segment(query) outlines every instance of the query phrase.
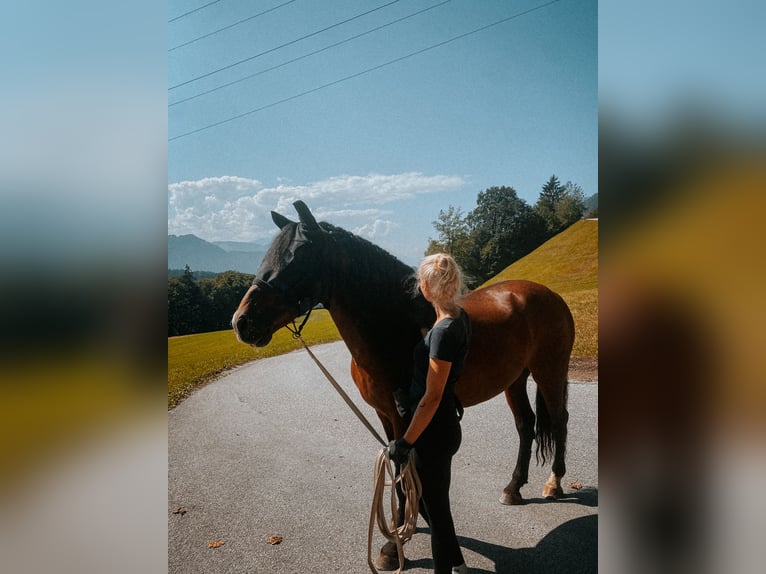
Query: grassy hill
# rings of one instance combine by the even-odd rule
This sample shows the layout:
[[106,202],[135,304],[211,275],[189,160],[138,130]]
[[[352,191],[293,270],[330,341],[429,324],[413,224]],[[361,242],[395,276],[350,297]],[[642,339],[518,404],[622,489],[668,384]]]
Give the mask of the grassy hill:
[[525,279],[542,283],[561,295],[569,306],[575,319],[576,335],[573,357],[596,357],[598,352],[598,220],[581,220],[548,241],[534,251],[505,269],[497,275],[483,284],[484,286],[508,279]]

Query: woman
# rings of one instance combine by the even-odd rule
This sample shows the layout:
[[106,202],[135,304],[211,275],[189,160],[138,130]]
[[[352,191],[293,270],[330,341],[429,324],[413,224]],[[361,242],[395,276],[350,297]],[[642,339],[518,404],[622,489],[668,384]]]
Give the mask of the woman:
[[[414,460],[422,485],[422,504],[431,528],[431,545],[436,574],[462,574],[468,572],[457,539],[450,507],[449,494],[452,458],[459,448],[462,437],[458,410],[462,411],[454,393],[454,385],[464,366],[471,330],[469,318],[457,302],[463,290],[462,274],[454,259],[446,254],[435,254],[425,258],[418,268],[418,286],[426,300],[432,304],[436,312],[436,321],[425,337],[415,348],[413,378],[408,390],[409,405],[417,405],[404,436],[390,443],[388,449],[389,457],[400,465],[406,460],[410,450],[414,449]],[[408,415],[401,393],[397,391],[396,396],[400,414]]]

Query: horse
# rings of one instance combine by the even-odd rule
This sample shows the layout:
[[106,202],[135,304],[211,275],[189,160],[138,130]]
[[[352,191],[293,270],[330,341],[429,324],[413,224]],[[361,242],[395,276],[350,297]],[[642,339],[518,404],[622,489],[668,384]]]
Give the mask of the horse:
[[[374,408],[389,441],[402,436],[406,430],[406,422],[398,415],[392,392],[411,380],[414,347],[422,335],[422,328],[433,324],[435,313],[418,290],[413,269],[378,246],[333,224],[317,221],[304,202],[296,200],[297,223],[274,211],[270,213],[279,230],[258,268],[252,286],[246,291],[231,321],[239,341],[258,347],[268,345],[274,333],[321,303],[328,310],[351,355],[351,375],[364,401]],[[543,285],[524,280],[508,280],[469,292],[459,300],[472,323],[472,336],[464,370],[454,388],[462,407],[474,406],[503,392],[512,412],[520,441],[515,466],[509,483],[503,490],[499,502],[512,505],[525,503],[519,489],[527,483],[533,440],[537,443],[536,460],[544,465],[552,456],[551,473],[542,490],[545,499],[562,497],[561,479],[564,474],[568,414],[567,409],[568,367],[575,334],[573,317],[564,299]],[[396,569],[398,562],[395,544],[386,542],[376,563],[380,569]],[[537,386],[535,412],[527,396],[527,381],[530,373]]]

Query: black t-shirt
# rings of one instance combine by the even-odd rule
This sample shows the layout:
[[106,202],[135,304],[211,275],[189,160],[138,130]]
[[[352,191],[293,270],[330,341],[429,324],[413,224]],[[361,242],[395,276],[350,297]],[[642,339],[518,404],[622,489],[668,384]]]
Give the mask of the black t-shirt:
[[451,366],[442,400],[443,405],[445,401],[454,402],[454,385],[463,370],[471,334],[471,326],[468,314],[462,308],[458,318],[445,318],[438,322],[414,348],[414,360],[413,379],[410,389],[410,401],[414,409],[425,394],[427,376],[429,368],[429,359],[434,358],[451,362]]

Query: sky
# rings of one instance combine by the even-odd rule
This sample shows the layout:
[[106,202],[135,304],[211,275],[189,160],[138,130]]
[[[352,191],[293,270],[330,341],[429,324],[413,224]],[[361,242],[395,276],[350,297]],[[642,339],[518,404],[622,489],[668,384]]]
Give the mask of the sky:
[[270,210],[295,218],[292,202],[301,198],[319,218],[364,236],[413,266],[422,258],[440,211],[454,205],[466,213],[475,207],[478,193],[492,186],[510,186],[531,205],[551,175],[580,185],[586,197],[597,192],[597,2],[590,0],[531,1],[453,0],[335,0],[324,2],[271,0],[267,2],[175,0],[168,3],[168,187],[168,234],[194,234],[208,241],[261,241],[275,235]]

